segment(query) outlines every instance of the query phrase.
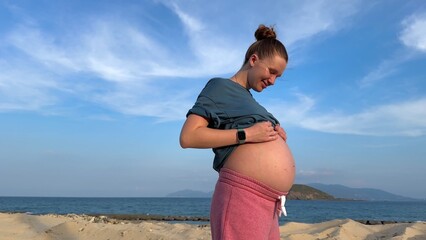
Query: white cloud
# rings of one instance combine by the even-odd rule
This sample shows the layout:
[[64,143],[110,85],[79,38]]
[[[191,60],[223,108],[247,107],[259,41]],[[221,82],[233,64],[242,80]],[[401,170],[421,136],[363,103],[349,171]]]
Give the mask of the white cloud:
[[[60,100],[60,94],[55,94],[58,89],[65,91],[72,92],[73,96],[89,103],[100,104],[115,111],[126,114],[157,117],[161,120],[181,119],[185,114],[182,106],[190,107],[194,93],[188,95],[186,90],[175,90],[163,83],[180,77],[193,78],[203,76],[212,76],[233,71],[238,68],[242,54],[230,45],[231,39],[218,37],[216,33],[204,30],[204,23],[176,7],[174,9],[188,33],[189,46],[182,46],[188,48],[187,54],[177,56],[166,43],[160,43],[143,29],[123,21],[105,18],[92,21],[77,32],[70,33],[65,30],[61,33],[51,34],[45,31],[36,24],[19,26],[6,35],[1,46],[21,58],[21,63],[10,66],[17,73],[23,73],[30,69],[32,78],[25,82],[18,77],[8,77],[7,83],[8,89],[13,85],[21,91],[11,91],[3,96],[1,103],[2,109],[39,111],[45,106],[57,104]],[[42,81],[48,81],[50,85],[43,85]],[[6,91],[6,85],[1,88]],[[159,78],[162,83],[158,85]]]
[[51,71],[62,70],[61,74],[77,73],[84,72],[92,74],[105,80],[117,82],[137,80],[144,79],[148,76],[163,75],[159,69],[165,59],[169,59],[164,47],[159,45],[132,26],[121,24],[112,20],[100,20],[94,22],[85,29],[72,37],[66,36],[53,36],[48,34],[37,28],[31,27],[20,27],[14,30],[7,38],[9,44],[15,47],[43,65]]
[[391,57],[382,61],[375,69],[368,73],[362,78],[359,82],[360,87],[367,87],[372,85],[391,76],[400,70],[400,65],[415,58],[419,53],[426,53],[426,14],[420,15],[416,14],[411,16],[410,16],[403,20],[402,23],[403,28],[399,36],[399,40],[403,43],[402,44],[414,51],[406,50],[408,49],[397,50],[393,53]]
[[[175,0],[163,3],[174,11],[181,21],[185,28],[189,39],[189,44],[197,60],[202,63],[202,70],[209,75],[217,73],[216,69],[221,69],[221,74],[235,71],[241,66],[245,52],[254,39],[253,33],[258,24],[275,24],[279,36],[293,56],[291,66],[300,61],[300,56],[295,57],[294,50],[318,40],[317,36],[322,33],[330,33],[347,27],[349,18],[357,13],[363,7],[360,0],[352,0],[333,2],[327,0],[313,1],[300,1],[296,3],[283,1],[271,1],[267,0],[260,3],[241,1],[240,4],[244,4],[246,9],[253,9],[253,11],[268,11],[269,15],[254,14],[250,11],[243,11],[235,10],[233,14],[222,15],[217,9],[232,9],[239,3],[218,1],[211,5],[204,2],[191,2]],[[242,27],[238,22],[247,22]],[[251,26],[250,30],[245,28]]]
[[79,57],[83,63],[87,63],[86,70],[92,72],[100,77],[100,78],[116,82],[142,80],[152,71],[153,67],[151,62],[145,61],[147,56],[158,57],[162,52],[157,55],[153,54],[154,51],[161,49],[142,33],[129,26],[119,24],[108,21],[99,21],[90,26],[91,32],[80,36],[82,47]]
[[421,136],[426,135],[426,98],[421,99],[374,107],[359,113],[350,115],[334,114],[325,114],[321,116],[306,116],[306,119],[303,120],[298,124],[302,127],[318,131],[333,133],[353,134],[379,136]]
[[[60,102],[58,91],[70,92],[81,100],[104,106],[121,113],[135,115],[156,117],[162,120],[170,120],[181,119],[194,101],[191,89],[183,90],[181,85],[176,90],[166,84],[151,84],[159,80],[172,82],[172,77],[190,77],[211,76],[228,73],[238,69],[247,46],[239,44],[241,40],[234,40],[235,29],[230,33],[220,31],[208,17],[198,18],[191,11],[177,5],[168,5],[180,20],[187,34],[188,45],[182,48],[188,48],[188,54],[179,57],[179,61],[168,45],[160,42],[142,28],[120,20],[103,18],[91,22],[71,36],[64,29],[64,34],[51,35],[32,24],[28,26],[20,26],[6,36],[6,47],[13,46],[13,51],[30,56],[23,61],[1,69],[0,88],[2,92],[1,109],[21,109],[36,110]],[[285,34],[287,43],[294,44],[308,40],[320,33],[332,31],[342,28],[344,20],[358,11],[359,1],[344,1],[330,5],[328,1],[317,1],[313,3],[307,1],[299,4],[276,3],[280,6],[272,10],[279,11],[286,7],[288,13],[278,26]],[[327,114],[320,117],[312,116],[315,100],[305,95],[296,93],[297,104],[289,103],[274,104],[269,109],[285,122],[314,130],[331,132],[381,135],[382,131],[370,131],[369,126],[377,124],[380,114],[387,116],[392,115],[388,108],[380,107],[355,115],[347,116]],[[416,135],[423,134],[424,128],[417,129],[422,123],[412,125],[414,129],[403,127],[410,121],[398,115],[391,123],[398,125],[400,129],[394,134]],[[379,68],[366,76],[362,82],[366,84],[386,77],[393,66],[391,62],[384,62]],[[406,29],[419,29],[417,19]],[[108,90],[100,92],[94,80]],[[213,15],[218,14],[207,7],[203,10]],[[86,83],[79,85],[77,80],[69,80],[84,78]],[[252,19],[251,14],[240,16],[244,19]],[[407,31],[406,36],[412,36],[411,31]],[[32,78],[23,80],[28,74]],[[4,69],[15,69],[10,71]]]
[[383,60],[377,67],[365,75],[357,84],[362,88],[369,87],[383,80],[385,80],[395,74],[401,70],[401,65],[406,62],[413,58],[415,56],[411,52],[401,51],[397,51],[388,59]]
[[0,111],[23,111],[27,110],[36,111],[54,105],[58,103],[58,98],[51,91],[59,90],[60,88],[54,80],[53,76],[47,73],[40,72],[36,70],[24,67],[17,69],[10,63],[5,63],[0,61]]
[[6,37],[6,41],[10,44],[23,52],[27,54],[31,57],[37,59],[40,64],[50,68],[54,69],[58,67],[63,67],[78,70],[78,67],[75,62],[64,49],[55,42],[57,39],[46,35],[37,28],[32,28],[23,26],[19,26],[12,32]]
[[228,73],[238,70],[243,58],[244,51],[245,51],[244,47],[236,48],[231,35],[222,37],[224,34],[220,32],[216,32],[204,22],[181,9],[177,4],[173,4],[171,8],[180,19],[187,33],[189,44],[193,54],[196,58],[197,65],[191,71],[185,70],[192,75],[210,75]]
[[[19,55],[27,55],[18,63],[11,62],[5,69],[14,69],[14,72],[3,71],[2,80],[0,90],[9,92],[2,95],[1,108],[12,110],[39,110],[46,106],[54,104],[59,102],[55,93],[58,89],[71,92],[77,97],[84,101],[100,104],[116,111],[127,114],[157,117],[162,120],[180,119],[185,116],[182,106],[191,107],[185,90],[175,90],[178,94],[172,94],[173,90],[165,82],[174,80],[170,77],[193,77],[221,73],[224,61],[217,65],[208,63],[209,60],[195,61],[188,58],[183,58],[185,62],[175,62],[166,46],[161,45],[133,26],[110,20],[98,20],[71,38],[50,35],[37,28],[20,26],[10,33],[5,39],[5,46]],[[22,80],[25,74],[33,77]],[[201,47],[201,37],[196,43]],[[161,83],[152,84],[161,78]],[[176,113],[172,118],[168,113]],[[106,87],[108,91],[99,91]],[[203,52],[208,55],[208,51]],[[11,76],[17,74],[21,76]],[[13,88],[18,90],[9,90]]]
[[290,124],[297,125],[312,111],[315,106],[315,99],[296,91],[289,92],[295,97],[295,101],[284,101],[277,99],[275,99],[266,104],[268,111],[272,113],[278,119],[285,124]]
[[143,91],[142,93],[136,85],[131,85],[133,86],[120,87],[106,94],[97,94],[93,96],[92,100],[97,103],[107,106],[117,112],[130,115],[154,117],[158,119],[158,121],[167,121],[180,120],[184,119],[187,112],[192,106],[193,102],[187,99],[191,99],[187,96],[193,92],[181,90],[179,91],[167,90],[168,94],[166,96],[164,88],[157,91],[154,87],[149,91]]
[[189,33],[198,32],[202,31],[205,27],[204,26],[200,21],[186,13],[182,11],[176,3],[173,3],[171,6],[174,11],[178,16],[186,28]]
[[426,14],[415,14],[405,19],[402,24],[403,24],[404,28],[401,33],[399,38],[402,42],[406,46],[422,52],[426,52]]
[[294,101],[282,101],[274,100],[269,104],[265,104],[270,112],[280,120],[285,127],[290,125],[321,132],[341,134],[350,134],[376,136],[422,136],[426,135],[426,98],[419,99],[372,107],[358,113],[350,114],[327,113],[327,112],[320,113],[315,109],[317,104],[315,99],[299,92],[293,92],[294,97]]
[[408,17],[403,20],[402,23],[403,28],[399,36],[399,41],[407,47],[415,51],[409,51],[405,49],[395,51],[389,59],[385,59],[379,64],[377,68],[368,73],[360,80],[359,84],[361,88],[370,86],[374,84],[391,76],[400,70],[400,66],[404,63],[413,59],[416,57],[416,52],[421,53],[426,53],[426,14],[421,15],[415,14]]
[[[224,73],[236,67],[239,63],[230,64],[236,60],[236,51],[223,45],[223,41],[210,35],[208,31],[201,31],[201,27],[196,27],[194,21],[189,21],[190,16],[180,11],[179,16],[185,16],[184,22],[190,31],[196,31],[189,35],[189,40],[192,53],[185,56],[179,56],[180,62],[175,61],[177,58],[168,46],[160,44],[141,29],[126,23],[111,19],[99,19],[93,22],[71,37],[67,36],[52,36],[38,28],[21,26],[11,32],[7,38],[8,43],[18,49],[43,65],[51,71],[57,71],[62,70],[62,74],[77,73],[88,73],[105,80],[114,82],[143,81],[156,77],[197,77]],[[194,60],[192,55],[196,55],[198,59]]]
[[283,3],[285,9],[289,9],[286,13],[282,15],[282,19],[283,25],[278,25],[284,34],[285,38],[285,43],[289,46],[296,45],[300,42],[303,42],[311,39],[321,33],[328,32],[332,32],[346,27],[348,17],[352,16],[360,10],[360,1],[335,1],[331,2],[326,0],[318,1],[298,1],[297,4],[287,3],[288,4]]

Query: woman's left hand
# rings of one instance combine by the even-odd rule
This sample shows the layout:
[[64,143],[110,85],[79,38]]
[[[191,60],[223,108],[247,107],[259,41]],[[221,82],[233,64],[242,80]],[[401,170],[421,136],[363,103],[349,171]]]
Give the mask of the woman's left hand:
[[274,129],[285,142],[287,139],[286,133],[284,129],[278,124],[277,124]]

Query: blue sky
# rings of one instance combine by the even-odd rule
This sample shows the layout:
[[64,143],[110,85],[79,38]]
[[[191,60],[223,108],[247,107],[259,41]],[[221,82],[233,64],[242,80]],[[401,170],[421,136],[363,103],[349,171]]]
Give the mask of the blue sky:
[[134,197],[161,196],[182,189],[212,191],[218,174],[212,168],[213,152],[207,149],[180,149],[178,138],[185,115],[206,82],[213,76],[229,77],[241,67],[245,50],[254,40],[253,33],[259,24],[275,25],[279,39],[286,45],[290,58],[287,70],[274,86],[253,96],[280,120],[288,135],[288,143],[296,160],[297,175],[295,183],[312,183],[341,184],[351,187],[379,188],[396,194],[426,199],[426,158],[426,4],[423,0],[345,1],[320,0],[316,1],[164,1],[160,0],[122,1],[39,1],[0,0],[0,196],[103,196]]

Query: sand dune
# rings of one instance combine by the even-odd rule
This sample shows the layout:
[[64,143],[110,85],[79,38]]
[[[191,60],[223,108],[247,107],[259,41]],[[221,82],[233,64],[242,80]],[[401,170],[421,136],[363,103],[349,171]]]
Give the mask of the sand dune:
[[[144,221],[136,222],[122,221],[99,217],[94,217],[82,215],[38,215],[16,214],[0,213],[0,240],[90,240],[103,240],[164,239],[210,239],[210,227],[207,225],[198,225],[179,223],[171,223],[152,221]],[[313,224],[295,223],[291,222],[286,224],[280,228],[282,239],[305,240],[313,239],[317,240],[322,239],[340,239],[344,240],[359,239],[426,239],[426,222],[408,223],[402,223],[379,225],[365,225],[349,219],[345,219]]]
[[400,223],[380,225],[367,225],[348,219],[336,220],[314,224],[292,223],[288,223],[280,228],[282,239],[306,240],[313,239],[317,240],[320,239],[340,239],[344,240],[349,239],[393,239],[397,240],[402,239],[426,239],[426,222],[408,223]]

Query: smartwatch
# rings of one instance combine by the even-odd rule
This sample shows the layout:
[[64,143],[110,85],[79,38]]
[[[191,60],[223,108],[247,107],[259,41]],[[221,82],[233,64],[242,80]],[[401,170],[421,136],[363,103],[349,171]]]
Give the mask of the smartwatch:
[[237,129],[237,139],[239,144],[244,144],[246,140],[246,135],[244,129]]

